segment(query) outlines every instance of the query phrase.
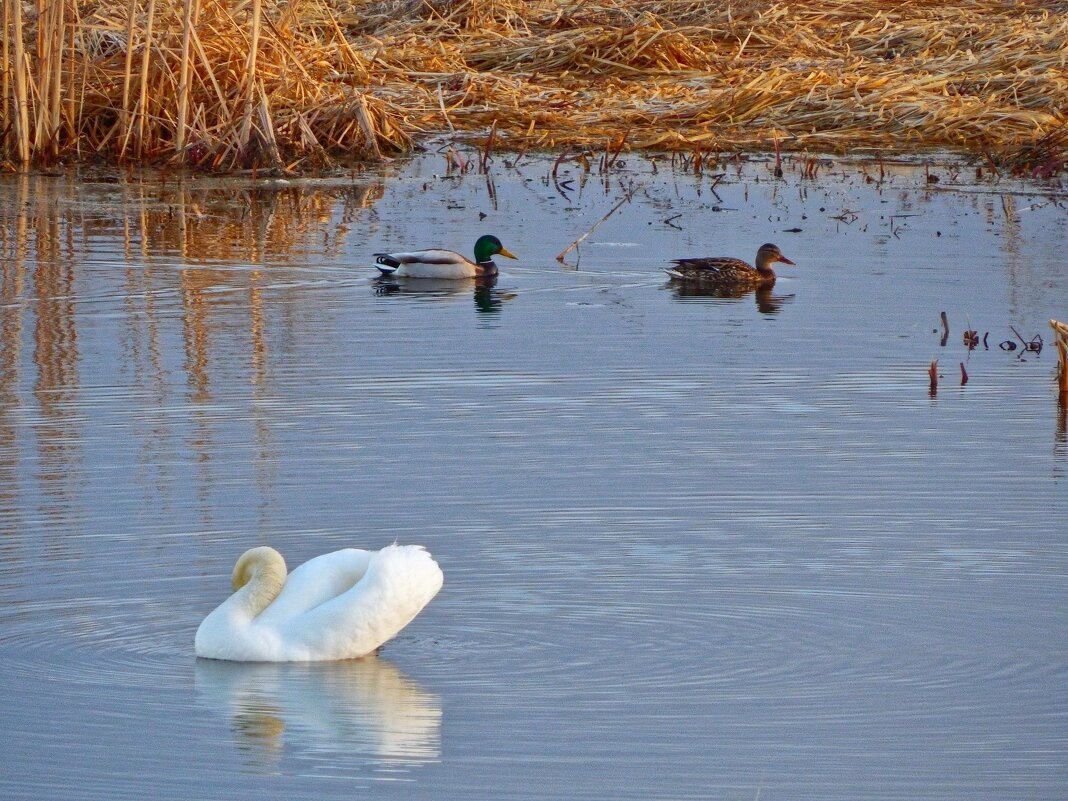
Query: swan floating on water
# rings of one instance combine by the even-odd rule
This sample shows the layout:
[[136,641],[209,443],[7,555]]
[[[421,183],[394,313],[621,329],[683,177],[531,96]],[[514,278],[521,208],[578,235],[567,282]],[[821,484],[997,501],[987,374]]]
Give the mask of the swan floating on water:
[[344,549],[312,558],[288,574],[283,557],[274,548],[263,546],[247,550],[238,560],[232,575],[233,594],[205,618],[195,634],[195,654],[200,657],[237,661],[281,662],[350,659],[370,654],[411,622],[441,588],[444,574],[424,547],[413,545],[391,545],[379,551]]

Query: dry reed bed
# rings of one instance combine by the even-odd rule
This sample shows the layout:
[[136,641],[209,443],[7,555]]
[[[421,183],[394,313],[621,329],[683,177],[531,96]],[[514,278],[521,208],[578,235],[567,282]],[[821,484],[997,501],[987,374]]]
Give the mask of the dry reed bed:
[[[23,33],[7,37],[0,61],[2,77],[3,148],[11,162],[48,162],[61,158],[166,161],[216,168],[264,165],[285,167],[287,157],[321,164],[330,153],[347,152],[376,156],[382,147],[405,147],[411,140],[397,122],[403,115],[382,99],[361,89],[370,83],[366,67],[334,22],[329,6],[310,0],[287,6],[252,1],[231,3],[208,0],[130,0],[125,4],[106,5],[76,0],[37,0],[33,8],[16,0],[4,0],[4,30]],[[305,24],[305,13],[318,21]]]
[[128,5],[108,6],[70,0],[37,0],[37,11],[17,21],[18,0],[5,0],[5,25],[21,24],[26,53],[3,53],[4,145],[11,160],[97,154],[124,159],[170,160],[213,166],[318,164],[335,155],[368,155],[409,145],[412,136],[449,129],[477,138],[496,125],[498,147],[600,146],[626,138],[627,147],[720,151],[780,145],[791,150],[846,151],[861,148],[898,151],[942,147],[998,155],[1052,175],[1064,170],[1068,103],[1068,3],[968,0],[947,4],[877,0],[832,0],[818,3],[682,0],[320,0],[217,2],[210,0],[128,0]]

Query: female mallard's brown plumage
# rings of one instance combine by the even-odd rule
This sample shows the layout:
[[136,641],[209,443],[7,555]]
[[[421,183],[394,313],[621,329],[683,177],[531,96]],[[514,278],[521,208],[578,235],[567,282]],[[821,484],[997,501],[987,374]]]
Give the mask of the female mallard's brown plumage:
[[757,251],[755,267],[740,259],[731,257],[686,258],[674,260],[675,267],[665,269],[673,279],[737,286],[748,286],[752,287],[772,285],[777,277],[770,264],[777,262],[793,265],[795,263],[784,256],[777,245],[768,243],[761,246]]

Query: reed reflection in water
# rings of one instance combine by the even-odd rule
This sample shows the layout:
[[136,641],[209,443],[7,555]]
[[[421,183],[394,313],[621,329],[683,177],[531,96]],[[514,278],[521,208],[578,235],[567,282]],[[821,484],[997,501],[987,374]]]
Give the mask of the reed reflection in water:
[[[269,390],[270,345],[266,330],[270,317],[286,326],[299,326],[303,303],[286,294],[286,287],[300,282],[289,269],[336,260],[352,226],[383,195],[383,181],[346,182],[333,188],[253,182],[241,188],[226,180],[187,178],[171,181],[150,175],[143,182],[108,179],[88,187],[75,176],[21,175],[8,178],[0,195],[0,400],[0,476],[6,489],[25,481],[29,464],[44,496],[42,506],[58,527],[77,513],[75,496],[90,489],[86,449],[98,437],[87,426],[86,407],[104,408],[125,391],[128,397],[106,411],[137,430],[137,481],[167,496],[173,493],[175,457],[187,447],[199,452],[201,489],[214,481],[210,467],[220,432],[219,401],[232,391],[235,378],[250,388],[254,399],[263,403]],[[258,470],[268,469],[271,435],[262,414],[250,420]],[[190,406],[186,429],[176,432],[166,414],[179,399]],[[118,340],[111,340],[111,319],[119,319]],[[20,504],[10,503],[4,514],[20,515]],[[181,364],[174,363],[176,341],[180,343]]]

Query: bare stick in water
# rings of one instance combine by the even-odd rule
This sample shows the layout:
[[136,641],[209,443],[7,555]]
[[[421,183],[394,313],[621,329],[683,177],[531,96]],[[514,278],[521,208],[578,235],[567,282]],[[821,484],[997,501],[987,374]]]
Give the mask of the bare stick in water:
[[598,227],[618,210],[621,206],[630,201],[633,195],[633,190],[631,190],[610,210],[588,230],[574,241],[563,251],[555,258],[559,262],[563,262],[566,254],[576,247]]
[[481,156],[479,172],[484,173],[488,173],[489,164],[491,157],[497,126],[496,118],[492,124],[488,137],[485,144],[484,150]]

